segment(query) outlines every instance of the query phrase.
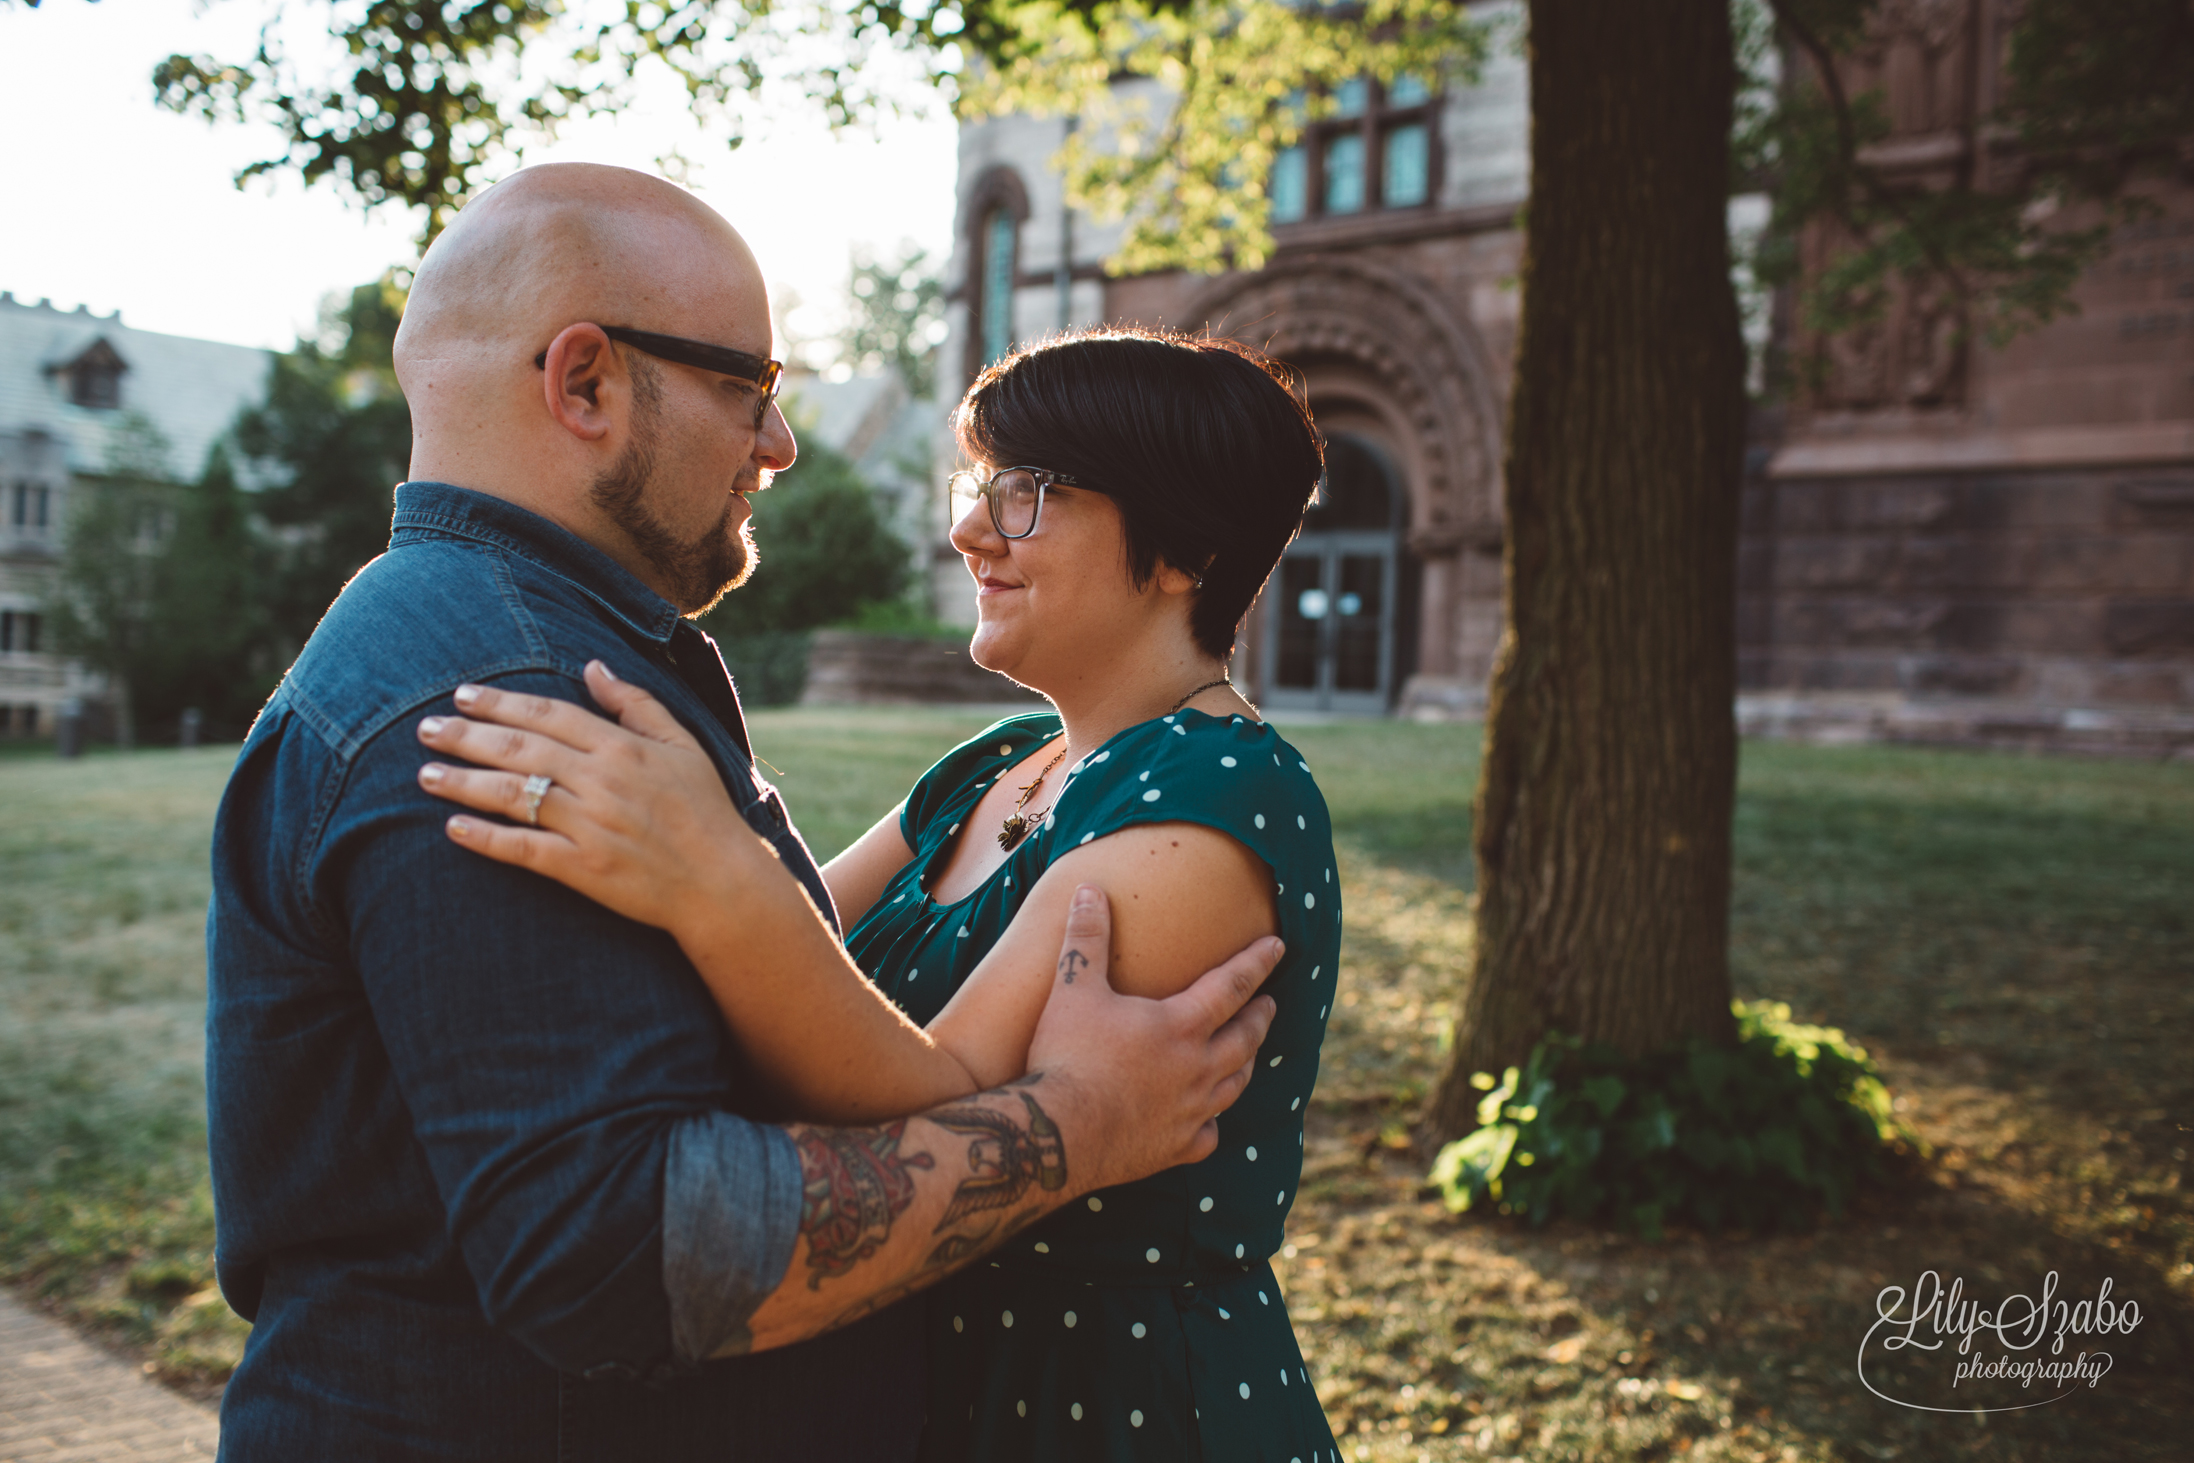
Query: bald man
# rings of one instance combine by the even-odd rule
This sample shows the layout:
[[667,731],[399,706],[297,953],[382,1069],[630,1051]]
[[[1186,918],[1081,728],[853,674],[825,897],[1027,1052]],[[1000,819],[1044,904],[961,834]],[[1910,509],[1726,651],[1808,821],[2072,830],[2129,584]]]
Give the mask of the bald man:
[[[1051,1004],[1030,1051],[1062,1153],[1006,1212],[949,1217],[956,1192],[1000,1177],[973,1146],[919,1115],[871,1130],[766,1125],[737,1047],[677,944],[526,872],[462,852],[443,833],[446,808],[419,791],[416,725],[474,682],[586,703],[581,669],[593,657],[662,700],[708,748],[736,805],[826,912],[831,897],[773,790],[757,776],[737,698],[712,641],[690,623],[749,567],[748,498],[794,461],[795,441],[776,407],[767,295],[750,253],[722,219],[667,182],[623,170],[565,165],[524,170],[467,208],[421,262],[395,350],[416,433],[411,479],[398,488],[391,548],[346,586],[252,730],[218,816],[209,933],[208,1099],[222,1290],[255,1329],[223,1402],[222,1456],[240,1460],[723,1460],[911,1457],[921,1427],[924,1368],[912,1319],[888,1303],[976,1257],[1001,1234],[1089,1191],[1207,1153],[1213,1114],[1239,1091],[1271,1010],[1254,992],[1275,952],[1241,956],[1171,1002],[1132,1001],[1088,980]],[[970,1098],[1033,1139],[1027,1089]],[[1101,907],[1070,920],[1067,945],[1103,962]]]

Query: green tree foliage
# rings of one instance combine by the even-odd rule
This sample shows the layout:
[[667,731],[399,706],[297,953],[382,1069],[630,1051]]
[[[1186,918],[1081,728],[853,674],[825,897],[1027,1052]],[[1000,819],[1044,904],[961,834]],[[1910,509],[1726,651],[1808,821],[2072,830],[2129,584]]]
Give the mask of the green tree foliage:
[[935,386],[935,352],[943,334],[944,288],[939,266],[922,247],[907,245],[893,258],[855,252],[848,289],[854,316],[839,339],[841,361],[860,372],[891,370],[897,374],[916,398],[928,398]]
[[873,492],[846,457],[813,439],[801,446],[797,462],[753,499],[752,533],[758,549],[758,563],[748,582],[728,595],[701,623],[714,634],[734,636],[756,632],[809,630],[853,618],[865,605],[895,602],[908,586],[909,547],[894,535],[876,509]]
[[812,439],[801,446],[796,464],[753,499],[752,535],[757,545],[757,565],[747,583],[729,594],[698,623],[719,639],[727,663],[751,704],[785,704],[797,699],[804,684],[809,630],[859,620],[902,603],[910,583],[910,549],[890,529],[876,508],[874,492],[844,455]]
[[1976,155],[1952,187],[1921,187],[1887,178],[1868,152],[1890,134],[1879,93],[1847,94],[1830,59],[1857,43],[1877,8],[1876,0],[1768,0],[1776,27],[1798,66],[1776,105],[1754,109],[1739,121],[1740,172],[1770,182],[1774,215],[1756,250],[1755,269],[1768,283],[1791,284],[1799,279],[1798,237],[1813,220],[1833,220],[1847,243],[1808,283],[1801,303],[1812,326],[1831,333],[1877,317],[1888,301],[1880,285],[1892,275],[1945,290],[1996,344],[2068,310],[2078,277],[2106,248],[2112,225],[2155,209],[2139,188],[2144,179],[2176,171],[2194,124],[2194,13],[2180,0],[2138,0],[2102,8],[2077,0],[2036,0],[2023,7],[2012,31],[2005,100],[1997,114],[1979,119]]
[[260,472],[275,481],[254,499],[277,545],[264,588],[266,627],[286,665],[349,577],[386,548],[393,510],[393,489],[406,475],[410,452],[410,419],[393,373],[392,348],[403,299],[401,280],[394,274],[353,290],[346,301],[324,309],[318,339],[301,341],[293,352],[276,359],[265,404],[244,414],[235,427],[238,444]]
[[281,671],[266,646],[266,606],[260,594],[268,559],[267,544],[251,522],[251,502],[239,485],[226,449],[216,446],[198,483],[168,489],[168,532],[152,562],[149,652],[134,677],[135,705],[140,724],[151,738],[164,740],[177,733],[185,711],[197,710],[208,736],[241,738]]
[[48,608],[57,650],[107,677],[116,697],[119,739],[126,747],[135,741],[134,695],[153,655],[159,596],[157,565],[172,528],[168,461],[170,446],[148,418],[129,412],[110,434],[105,472],[100,478],[81,479],[71,493],[64,531],[59,586]]
[[878,51],[892,47],[932,49],[958,21],[957,11],[885,1],[850,8],[821,0],[676,0],[584,10],[553,0],[368,0],[367,4],[298,6],[294,14],[326,14],[326,28],[350,68],[332,76],[298,64],[284,44],[282,12],[272,12],[255,53],[242,59],[173,54],[157,66],[152,82],[163,106],[213,121],[258,119],[279,131],[284,151],[245,167],[237,181],[280,170],[334,183],[369,205],[391,202],[421,210],[424,238],[430,239],[526,138],[549,137],[568,118],[618,113],[630,103],[642,68],[659,65],[682,83],[695,110],[737,148],[743,138],[744,112],[766,83],[781,82],[820,100],[835,122],[849,122],[891,110],[890,69],[871,67]]
[[196,484],[170,481],[165,444],[151,424],[140,418],[123,424],[105,477],[78,481],[64,539],[60,587],[51,608],[58,650],[107,677],[115,695],[119,741],[174,739],[186,711],[196,710],[209,735],[240,736],[280,673],[266,650],[264,587],[267,550],[225,450],[217,447]]
[[[1304,6],[1284,0],[969,0],[939,5],[704,0],[615,8],[586,20],[557,0],[378,0],[359,10],[330,8],[330,31],[353,62],[344,74],[318,74],[292,60],[273,21],[250,58],[171,55],[153,77],[162,104],[210,120],[262,118],[280,129],[285,151],[247,167],[241,178],[281,169],[337,184],[365,202],[420,208],[428,239],[526,140],[573,116],[615,112],[629,103],[636,74],[657,64],[678,76],[702,117],[736,148],[763,89],[805,91],[839,124],[886,115],[898,101],[874,60],[882,49],[916,53],[966,112],[1072,113],[1085,119],[1062,155],[1074,206],[1129,221],[1116,270],[1258,268],[1271,250],[1266,185],[1273,159],[1329,108],[1331,88],[1354,75],[1470,77],[1496,35],[1457,0],[1365,0],[1365,4]],[[1990,149],[2016,155],[1940,189],[1896,186],[1868,158],[1886,125],[1879,97],[1843,95],[1825,58],[1859,37],[1881,0],[1733,0],[1739,49],[1752,77],[1738,111],[1738,182],[1772,189],[1776,206],[1752,266],[1770,284],[1796,278],[1798,235],[1812,219],[1835,218],[1851,240],[1806,292],[1810,323],[1837,330],[1880,311],[1887,276],[1929,280],[1958,297],[1997,340],[2068,309],[2070,290],[2120,215],[2139,208],[2138,179],[2180,165],[2194,110],[2194,15],[2181,0],[2034,0],[2020,8],[2011,36],[2007,104],[1980,127]],[[897,357],[885,322],[854,354]],[[1789,85],[1766,81],[1771,56],[1797,58]]]
[[[1109,266],[1122,274],[1176,267],[1204,272],[1262,266],[1271,251],[1266,185],[1274,158],[1298,141],[1305,124],[1331,114],[1333,88],[1367,72],[1389,83],[1402,76],[1469,78],[1487,51],[1490,31],[1453,0],[1368,0],[1361,6],[1303,6],[1266,0],[1119,0],[1095,5],[1066,0],[1034,0],[993,12],[988,69],[966,85],[964,112],[1066,114],[1083,119],[1061,154],[1071,204],[1102,217],[1127,219],[1127,234]],[[1121,85],[1132,78],[1158,85]]]

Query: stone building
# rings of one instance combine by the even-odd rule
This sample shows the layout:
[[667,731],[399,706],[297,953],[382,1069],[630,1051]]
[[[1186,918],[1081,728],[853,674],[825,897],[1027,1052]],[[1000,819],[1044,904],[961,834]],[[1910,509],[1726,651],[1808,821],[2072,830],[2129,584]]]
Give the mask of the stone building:
[[105,689],[99,680],[55,653],[50,632],[50,604],[58,583],[61,541],[73,496],[96,488],[122,460],[176,482],[196,481],[213,444],[227,432],[241,409],[262,399],[272,357],[266,351],[145,331],[123,325],[118,314],[95,316],[82,306],[70,313],[0,292],[0,736],[51,735],[64,706],[99,700]]
[[[1742,715],[1753,725],[1839,734],[2078,740],[2163,722],[2194,727],[2194,177],[2157,187],[2162,216],[2125,229],[2076,290],[2081,311],[1998,350],[1967,333],[1950,300],[1899,291],[1878,327],[1824,342],[1778,330],[1777,346],[1818,367],[1813,393],[1760,417],[1744,509],[1740,616]],[[1358,83],[1273,174],[1275,254],[1257,273],[1106,278],[1101,263],[1119,235],[1068,214],[1051,160],[1066,132],[1061,121],[1012,116],[963,127],[944,389],[958,389],[1007,345],[1067,325],[1136,322],[1227,332],[1295,364],[1333,448],[1330,487],[1252,618],[1236,669],[1271,707],[1435,714],[1478,708],[1501,627],[1501,466],[1528,173],[1528,80],[1522,59],[1505,51],[1470,86]],[[1892,0],[1848,65],[1851,85],[1885,87],[1895,131],[1876,159],[1914,181],[2017,165],[1978,123],[1995,104],[2008,0]],[[940,612],[971,614],[949,551],[938,574]]]

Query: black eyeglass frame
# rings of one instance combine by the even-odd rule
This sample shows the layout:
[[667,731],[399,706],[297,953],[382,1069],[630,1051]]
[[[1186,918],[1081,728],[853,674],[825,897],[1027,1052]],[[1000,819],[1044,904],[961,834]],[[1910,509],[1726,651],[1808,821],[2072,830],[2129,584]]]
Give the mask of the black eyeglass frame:
[[[1035,533],[1040,524],[1047,488],[1053,484],[1081,487],[1081,482],[1071,476],[1032,466],[1023,465],[1001,468],[985,482],[972,469],[964,469],[951,475],[947,480],[948,497],[956,491],[954,485],[964,478],[979,483],[971,494],[985,500],[994,530],[1002,537],[1011,540],[1023,539]],[[1025,471],[1035,479],[1037,491],[1036,503],[1029,528],[1019,533],[1007,532],[999,518],[998,502],[994,489],[999,479],[1008,474]]]
[[[759,393],[753,424],[759,429],[781,385],[784,367],[779,361],[704,342],[625,327],[600,326],[606,336],[655,357],[724,375],[756,387]],[[534,366],[545,369],[546,349],[535,356]]]

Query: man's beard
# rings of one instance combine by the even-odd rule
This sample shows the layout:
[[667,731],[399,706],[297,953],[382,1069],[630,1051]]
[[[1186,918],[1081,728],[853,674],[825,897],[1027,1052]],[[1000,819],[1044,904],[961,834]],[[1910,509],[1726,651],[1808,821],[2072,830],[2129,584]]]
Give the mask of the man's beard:
[[617,461],[590,486],[592,503],[625,531],[638,551],[657,572],[667,597],[689,618],[705,614],[730,590],[747,581],[758,561],[749,520],[734,533],[731,527],[740,500],[728,493],[720,520],[696,539],[682,540],[650,509],[645,498],[652,479],[657,422],[651,391],[636,391],[633,438]]

